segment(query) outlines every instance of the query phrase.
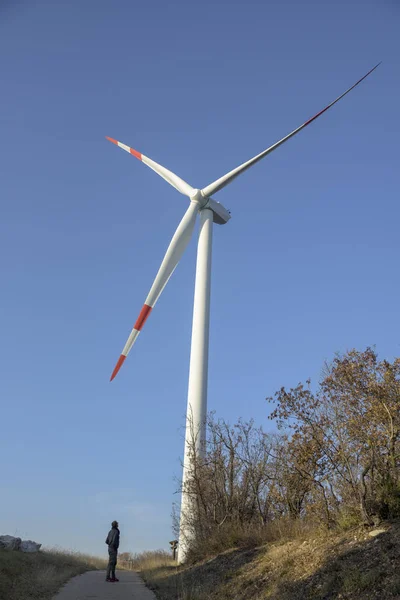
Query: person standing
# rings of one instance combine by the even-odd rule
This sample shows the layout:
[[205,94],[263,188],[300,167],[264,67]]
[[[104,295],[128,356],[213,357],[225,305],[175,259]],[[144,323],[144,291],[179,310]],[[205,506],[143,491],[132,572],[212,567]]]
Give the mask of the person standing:
[[109,532],[105,542],[108,546],[109,560],[107,568],[106,581],[109,582],[119,582],[115,575],[115,571],[117,562],[118,550],[119,546],[120,534],[117,521],[113,521],[111,525],[112,528]]

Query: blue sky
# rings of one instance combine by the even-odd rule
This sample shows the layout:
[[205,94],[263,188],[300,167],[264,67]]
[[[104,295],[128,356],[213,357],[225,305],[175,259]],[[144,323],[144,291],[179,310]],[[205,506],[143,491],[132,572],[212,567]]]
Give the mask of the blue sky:
[[194,186],[202,187],[262,150],[315,114],[382,59],[379,69],[323,117],[215,196],[233,212],[228,225],[214,229],[209,409],[230,420],[254,418],[269,428],[266,396],[311,377],[316,382],[323,363],[338,351],[376,344],[379,354],[390,359],[400,354],[398,325],[399,251],[398,135],[399,131],[399,6],[388,0],[332,2],[282,0],[267,2],[131,2],[127,0],[6,2],[0,4],[1,97],[0,224],[0,365],[2,488],[0,496],[0,532],[36,539],[42,543],[101,554],[110,520],[121,521],[123,551],[167,547],[171,536],[171,510],[183,448],[196,244],[193,240],[118,377],[110,384],[108,379],[149,289],[167,245],[187,205],[185,198],[137,161],[104,140],[106,135],[119,139],[175,171]]

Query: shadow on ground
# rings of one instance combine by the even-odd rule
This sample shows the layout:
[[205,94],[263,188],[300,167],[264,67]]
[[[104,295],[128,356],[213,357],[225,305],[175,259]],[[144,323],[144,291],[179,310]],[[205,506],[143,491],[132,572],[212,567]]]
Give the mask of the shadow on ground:
[[214,593],[221,585],[221,580],[228,581],[239,571],[247,565],[252,563],[263,550],[258,549],[236,550],[224,553],[202,563],[180,571],[175,567],[165,567],[155,576],[151,574],[151,580],[144,574],[148,584],[156,593],[158,600],[175,600],[179,598],[194,600],[214,597]]

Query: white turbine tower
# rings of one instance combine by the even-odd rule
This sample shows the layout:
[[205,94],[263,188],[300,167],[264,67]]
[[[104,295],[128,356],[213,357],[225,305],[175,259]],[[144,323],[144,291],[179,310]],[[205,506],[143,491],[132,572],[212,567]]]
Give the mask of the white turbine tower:
[[230,218],[230,213],[211,196],[229,184],[232,180],[273,151],[319,117],[346,95],[378,67],[380,63],[335,100],[302,125],[256,156],[236,168],[201,190],[191,186],[178,176],[134,149],[114,139],[106,138],[144,163],[189,199],[190,204],[179,225],[171,241],[149,293],[111,376],[111,381],[116,376],[138,336],[144,324],[185,251],[193,232],[197,216],[200,212],[200,227],[198,243],[193,318],[188,392],[187,415],[184,457],[179,554],[179,563],[184,560],[187,548],[187,531],[182,515],[191,507],[185,490],[185,483],[191,460],[191,442],[195,438],[195,451],[200,456],[204,453],[206,430],[209,332],[212,236],[212,223],[225,224]]

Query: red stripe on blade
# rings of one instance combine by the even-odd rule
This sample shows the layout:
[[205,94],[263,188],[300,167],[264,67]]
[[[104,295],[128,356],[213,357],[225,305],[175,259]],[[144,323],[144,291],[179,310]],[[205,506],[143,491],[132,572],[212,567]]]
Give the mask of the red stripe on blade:
[[121,355],[117,363],[111,376],[110,381],[112,381],[115,377],[119,371],[126,358],[126,356],[125,355]]
[[135,324],[133,328],[140,332],[149,315],[152,309],[153,308],[149,306],[145,304],[144,303],[143,307]]
[[111,142],[117,145],[118,145],[118,141],[114,139],[107,136],[106,135],[106,139]]
[[325,112],[329,109],[331,105],[329,105],[329,106],[325,108],[310,119],[304,124],[305,126],[309,124]]
[[142,160],[142,154],[138,152],[132,148],[130,148],[130,153],[134,156],[140,160]]

